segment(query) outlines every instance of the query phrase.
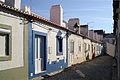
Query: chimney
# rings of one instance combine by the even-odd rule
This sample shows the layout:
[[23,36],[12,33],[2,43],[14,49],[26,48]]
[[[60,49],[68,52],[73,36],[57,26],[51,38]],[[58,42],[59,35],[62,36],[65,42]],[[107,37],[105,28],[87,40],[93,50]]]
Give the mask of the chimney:
[[21,8],[21,0],[5,0],[5,4],[12,7],[19,9]]
[[80,28],[80,33],[84,35],[85,36],[89,36],[88,25],[81,25]]
[[[78,30],[78,33],[80,33],[80,26],[80,22],[79,18],[72,18],[70,19],[69,19],[67,27],[69,28],[67,29],[74,30],[72,31]],[[79,26],[79,27],[75,28],[75,26]]]
[[89,37],[93,39],[96,39],[94,38],[95,36],[94,30],[89,30]]
[[61,5],[54,5],[51,7],[50,14],[50,21],[51,21],[62,26],[63,24],[63,10]]

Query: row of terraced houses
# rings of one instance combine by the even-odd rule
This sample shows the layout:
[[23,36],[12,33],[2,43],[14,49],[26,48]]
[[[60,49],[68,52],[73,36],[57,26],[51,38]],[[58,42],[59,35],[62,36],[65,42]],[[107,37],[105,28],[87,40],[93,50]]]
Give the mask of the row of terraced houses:
[[93,30],[88,30],[88,25],[80,25],[80,22],[78,18],[73,18],[68,20],[70,21],[66,22],[65,22],[63,18],[63,10],[61,5],[54,5],[51,7],[50,14],[50,20],[48,20],[35,14],[35,13],[31,12],[30,8],[26,7],[24,9],[20,9],[21,1],[22,0],[0,0],[0,80],[29,80],[34,79],[38,77],[48,75],[52,75],[56,73],[57,72],[64,70],[64,69],[73,65],[79,63],[95,58],[95,57],[100,55],[103,47],[102,45],[103,35],[98,33]]

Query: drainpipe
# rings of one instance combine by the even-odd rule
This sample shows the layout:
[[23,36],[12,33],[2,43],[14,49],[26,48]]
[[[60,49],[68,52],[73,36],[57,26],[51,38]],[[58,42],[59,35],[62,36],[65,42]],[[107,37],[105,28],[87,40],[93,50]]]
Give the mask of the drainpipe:
[[67,62],[66,67],[68,67],[68,31],[66,34],[66,64]]

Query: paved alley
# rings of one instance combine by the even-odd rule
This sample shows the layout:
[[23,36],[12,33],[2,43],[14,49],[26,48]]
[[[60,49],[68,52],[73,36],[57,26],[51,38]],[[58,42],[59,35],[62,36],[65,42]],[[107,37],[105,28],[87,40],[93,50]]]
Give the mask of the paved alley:
[[45,78],[45,80],[112,80],[112,68],[113,58],[109,56],[101,56],[99,57],[98,57],[91,61],[82,63],[80,64],[75,65],[66,69],[62,72],[50,77]]

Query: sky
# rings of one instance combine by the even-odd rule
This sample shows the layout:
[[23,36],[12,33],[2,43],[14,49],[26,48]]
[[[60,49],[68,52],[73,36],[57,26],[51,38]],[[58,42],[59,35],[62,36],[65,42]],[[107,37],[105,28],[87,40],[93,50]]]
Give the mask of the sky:
[[113,15],[112,4],[112,0],[22,0],[22,8],[26,5],[30,7],[33,12],[47,19],[49,19],[50,15],[50,9],[52,5],[61,4],[63,9],[64,16],[64,20],[67,21],[71,18],[79,18],[80,20],[80,24],[82,25],[87,24],[89,25],[89,29],[93,29],[98,30],[96,29],[101,29],[105,30],[106,33],[110,33],[113,32]]

